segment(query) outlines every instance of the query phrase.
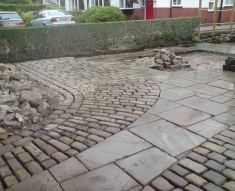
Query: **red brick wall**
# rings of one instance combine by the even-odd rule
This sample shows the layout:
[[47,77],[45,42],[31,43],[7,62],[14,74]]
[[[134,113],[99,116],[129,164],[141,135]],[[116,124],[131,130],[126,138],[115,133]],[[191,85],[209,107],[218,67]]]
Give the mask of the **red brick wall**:
[[[198,14],[198,8],[189,8],[177,7],[173,7],[172,10],[172,18],[183,17],[197,16]],[[170,18],[170,8],[154,8],[154,19],[161,18]],[[202,9],[202,23],[213,23],[213,19],[214,13],[213,11],[208,11],[205,7],[203,11]],[[221,17],[221,22],[230,22],[231,15],[231,11],[226,11],[224,10],[232,9],[232,7],[224,7],[223,10]],[[139,15],[139,19],[144,19],[144,7],[140,9],[134,9],[133,14],[135,13],[135,14]],[[130,21],[132,14],[128,15],[125,15],[125,19]],[[219,14],[219,12],[217,12],[217,21],[215,22],[218,22]],[[235,21],[235,14],[234,16],[234,23]]]

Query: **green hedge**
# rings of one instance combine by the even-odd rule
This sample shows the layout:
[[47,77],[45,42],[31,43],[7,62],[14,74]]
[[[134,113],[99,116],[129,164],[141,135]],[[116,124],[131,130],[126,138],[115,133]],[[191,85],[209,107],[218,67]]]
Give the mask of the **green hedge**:
[[90,24],[83,24],[69,25],[54,27],[35,27],[11,29],[0,29],[0,62],[6,60],[10,61],[21,60],[25,60],[33,58],[38,58],[78,54],[91,53],[95,51],[119,51],[135,49],[139,47],[150,46],[156,42],[190,40],[195,31],[196,26],[199,24],[201,17],[189,17],[187,18],[163,19],[143,21],[144,20],[108,23]]
[[22,5],[12,4],[0,4],[0,10],[5,11],[16,11],[20,10],[24,12],[33,11],[39,11],[45,8],[46,6],[47,5],[37,4]]

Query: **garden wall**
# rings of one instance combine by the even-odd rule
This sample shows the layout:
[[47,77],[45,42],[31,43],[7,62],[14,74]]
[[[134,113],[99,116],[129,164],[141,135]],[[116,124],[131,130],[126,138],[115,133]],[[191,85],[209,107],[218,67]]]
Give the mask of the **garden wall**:
[[116,22],[112,23],[86,24],[81,24],[52,27],[35,27],[8,29],[0,29],[0,62],[10,62],[27,60],[62,56],[70,56],[83,55],[95,53],[120,52],[146,47],[150,47],[157,42],[165,43],[163,42],[175,41],[190,40],[194,32],[196,27],[200,21],[201,17],[190,17],[186,18],[164,19],[157,20]]

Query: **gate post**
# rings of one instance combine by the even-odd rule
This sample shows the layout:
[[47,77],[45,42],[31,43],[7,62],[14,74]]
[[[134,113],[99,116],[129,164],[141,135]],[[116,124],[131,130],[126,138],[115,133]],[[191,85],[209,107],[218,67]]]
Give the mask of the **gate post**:
[[[201,11],[202,7],[202,0],[199,0],[199,5],[198,16],[201,17],[201,15],[202,9]],[[200,39],[200,30],[201,20],[198,26],[198,36]]]
[[231,35],[232,31],[234,16],[235,4],[235,0],[234,0],[233,5],[232,11],[231,14],[230,27],[230,33]]
[[215,0],[214,11],[213,25],[213,29],[212,34],[214,37],[215,33],[216,19],[217,8],[218,0]]

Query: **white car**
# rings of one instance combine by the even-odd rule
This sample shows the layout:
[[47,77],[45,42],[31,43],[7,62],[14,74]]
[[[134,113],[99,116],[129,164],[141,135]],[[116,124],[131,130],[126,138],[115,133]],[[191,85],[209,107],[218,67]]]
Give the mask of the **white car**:
[[24,27],[25,25],[22,19],[17,12],[7,11],[0,11],[0,28],[11,27]]
[[38,13],[38,14],[30,23],[31,26],[55,26],[69,24],[76,24],[74,16],[70,15],[66,11],[62,10],[45,10]]

